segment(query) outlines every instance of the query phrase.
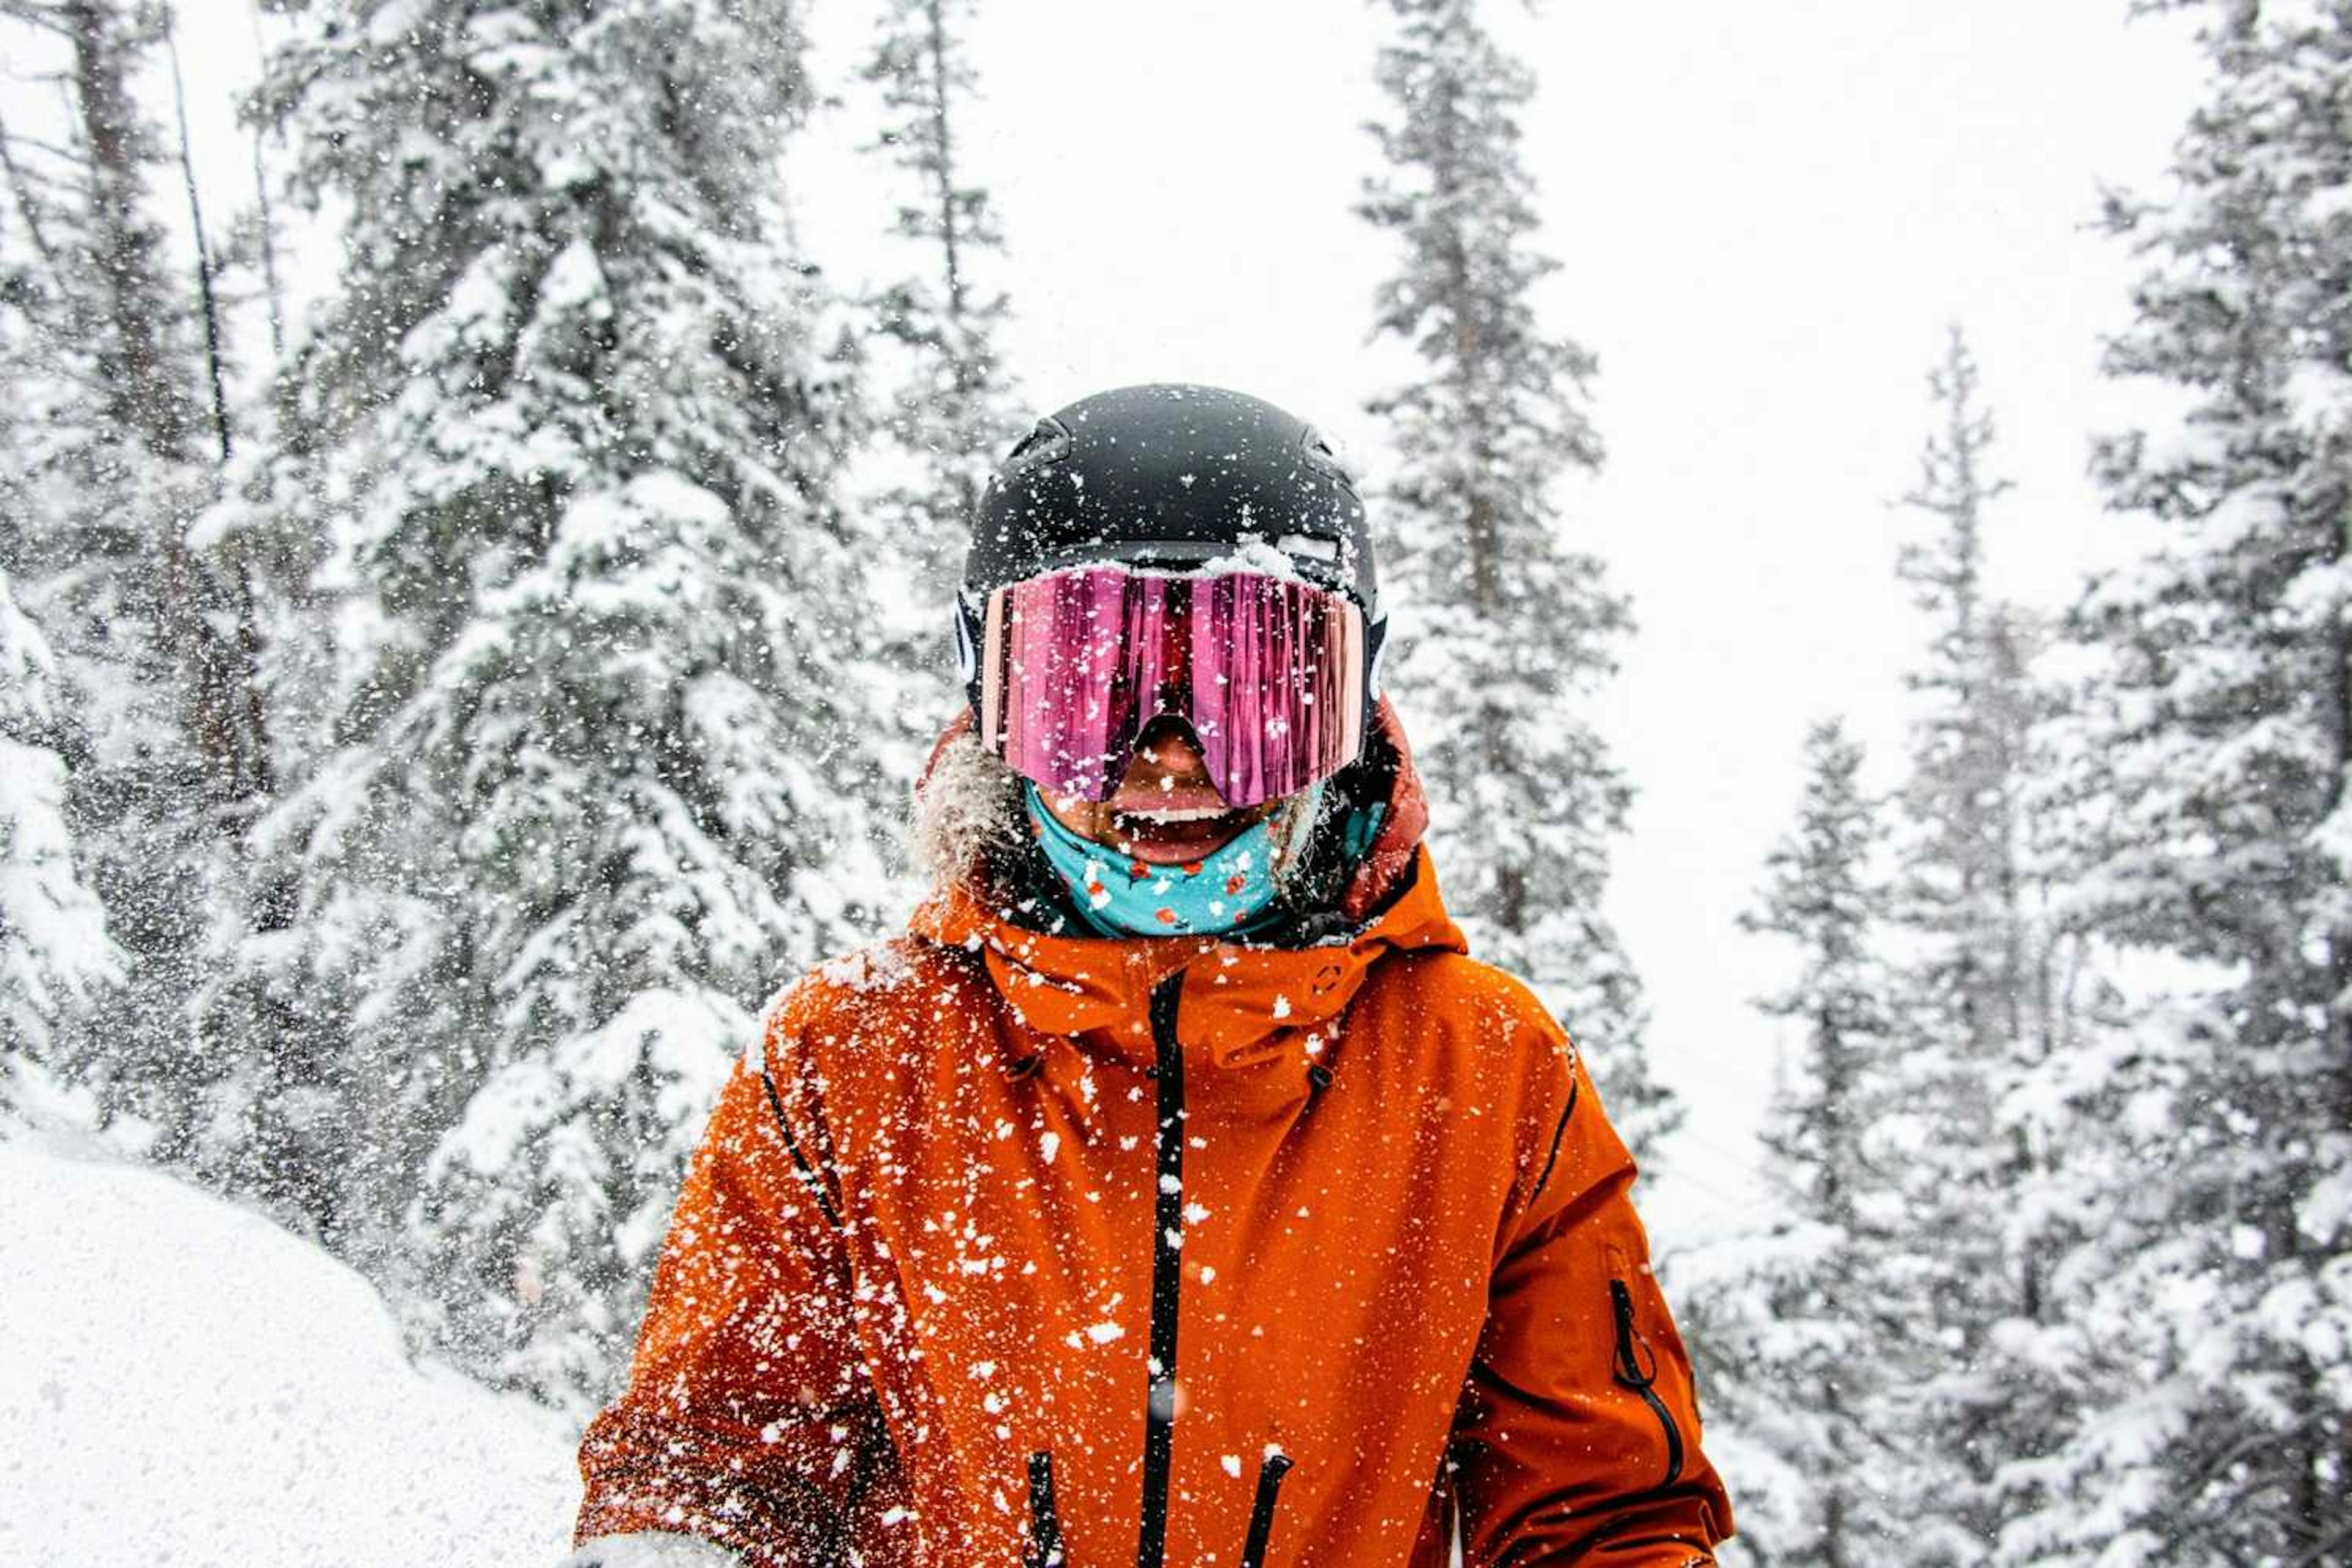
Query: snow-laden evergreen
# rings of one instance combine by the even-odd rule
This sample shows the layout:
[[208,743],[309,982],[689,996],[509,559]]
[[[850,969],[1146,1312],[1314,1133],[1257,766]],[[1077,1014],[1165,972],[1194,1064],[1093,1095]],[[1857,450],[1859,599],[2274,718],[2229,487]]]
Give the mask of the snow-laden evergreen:
[[1896,1087],[1903,1040],[1883,944],[1893,915],[1880,804],[1862,785],[1863,751],[1833,720],[1807,735],[1803,793],[1795,826],[1769,858],[1759,907],[1742,923],[1792,944],[1797,963],[1790,983],[1756,1005],[1796,1031],[1801,1047],[1786,1061],[1761,1135],[1772,1199],[1771,1219],[1676,1260],[1675,1281],[1689,1294],[1712,1419],[1758,1460],[1738,1501],[1742,1547],[1759,1563],[1856,1567],[1917,1559],[1914,1522],[1903,1506],[1913,1445],[1906,1424],[1889,1420],[1924,1347],[1921,1304],[1927,1267],[1911,1233],[1903,1174],[1919,1152]]
[[2069,741],[2074,797],[2096,804],[2078,851],[2077,913],[2113,941],[2162,958],[2160,993],[2137,1021],[2133,1053],[2116,1063],[2116,1173],[2128,1189],[2084,1268],[2075,1315],[2107,1331],[2095,1386],[2063,1450],[2015,1478],[2031,1490],[2013,1510],[2011,1560],[2042,1563],[2330,1562],[2352,1544],[2352,6],[2335,0],[2206,7],[2204,37],[2214,65],[2209,97],[2178,145],[2171,199],[2115,205],[2114,222],[2147,259],[2132,326],[2111,348],[2111,371],[2178,387],[2187,406],[2178,422],[2116,438],[2102,449],[2111,496],[2147,538],[2143,558],[2098,580],[2074,616],[2083,714]]
[[2027,669],[2035,631],[2021,612],[1996,602],[1985,585],[1985,536],[1995,503],[2011,487],[1993,473],[1994,427],[1965,336],[1956,325],[1928,384],[1936,419],[1905,510],[1916,519],[1896,562],[1927,635],[1920,660],[1907,674],[1913,717],[1896,919],[1905,934],[1895,1001],[1904,1047],[1874,1089],[1914,1127],[1914,1147],[1902,1164],[1906,1224],[1895,1247],[1933,1263],[1925,1279],[1927,1329],[1904,1362],[1917,1437],[1906,1470],[1912,1552],[1919,1562],[1979,1562],[2000,1516],[1990,1472],[1999,1462],[2034,1452],[2039,1429],[2018,1415],[2007,1382],[2020,1371],[1991,1351],[1995,1324],[2034,1312],[2036,1236],[2021,1224],[2020,1197],[2036,1180],[2046,1141],[2010,1117],[2025,1103],[2010,1093],[2042,1068],[2046,1037],[2036,979],[2046,942],[2037,918],[2022,808],[2036,698]]
[[977,0],[887,0],[865,77],[878,86],[887,118],[875,148],[898,167],[900,194],[894,229],[916,264],[875,301],[879,332],[903,351],[887,393],[887,433],[905,467],[886,500],[907,534],[901,548],[921,566],[919,590],[942,596],[953,581],[956,559],[983,483],[1019,430],[1020,415],[996,340],[1009,312],[1009,300],[990,276],[1002,270],[1005,240],[985,185],[975,183],[964,141],[967,110],[980,90],[967,40]]
[[1533,290],[1558,265],[1536,248],[1534,186],[1521,159],[1519,115],[1535,92],[1534,76],[1482,26],[1475,0],[1391,0],[1395,19],[1377,68],[1392,119],[1375,127],[1386,168],[1367,184],[1360,215],[1396,238],[1402,265],[1377,297],[1376,331],[1408,344],[1423,363],[1412,379],[1371,403],[1392,445],[1397,475],[1376,510],[1398,640],[1385,671],[1409,721],[1443,843],[1448,900],[1483,957],[1523,976],[1588,1045],[1613,1115],[1638,1152],[1649,1152],[1681,1115],[1645,1062],[1642,988],[1601,910],[1612,842],[1622,832],[1632,790],[1585,712],[1631,625],[1625,602],[1608,589],[1601,560],[1569,544],[1560,493],[1566,478],[1599,468],[1602,447],[1583,409],[1593,357],[1537,320]]
[[211,935],[235,905],[231,834],[263,801],[270,785],[267,714],[250,672],[257,632],[235,571],[191,543],[190,524],[218,485],[215,411],[207,405],[194,280],[172,270],[157,176],[164,162],[163,138],[138,85],[161,39],[160,13],[117,0],[23,0],[0,12],[0,49],[58,83],[55,120],[43,123],[13,101],[0,142],[6,195],[0,243],[0,368],[12,404],[0,434],[0,558],[23,605],[44,626],[75,701],[79,744],[65,808],[82,875],[100,899],[121,957],[119,980],[55,1021],[54,1060],[96,1092],[106,1111],[152,1121],[164,1158],[186,1158],[200,1141],[221,1066],[199,1018]]
[[1004,238],[987,189],[975,180],[966,146],[969,110],[981,90],[968,40],[978,14],[975,0],[887,0],[863,76],[877,89],[884,118],[878,138],[868,149],[892,166],[894,259],[904,259],[906,271],[868,303],[875,321],[866,361],[884,410],[868,453],[875,479],[862,506],[873,521],[866,591],[877,613],[866,620],[868,654],[884,693],[873,722],[900,736],[876,795],[878,812],[898,805],[940,730],[963,700],[947,630],[962,552],[982,485],[1021,429],[1022,414],[997,342],[1010,311],[1008,296],[992,280],[1003,270]]
[[320,436],[304,457],[331,546],[320,584],[340,601],[335,745],[256,837],[292,889],[298,918],[247,960],[314,998],[325,1103],[310,1110],[341,1154],[329,1232],[434,1303],[439,1329],[479,1369],[562,1400],[593,1395],[616,1376],[684,1154],[761,997],[791,966],[855,941],[881,874],[858,798],[872,700],[843,651],[860,604],[849,523],[831,500],[856,390],[820,351],[835,323],[823,285],[782,237],[777,161],[808,100],[793,14],[678,0],[625,8],[369,1],[320,7],[274,65],[267,102],[294,137],[301,188],[348,204],[341,287],[300,348],[299,405]]
[[1804,957],[1797,982],[1762,1005],[1811,1031],[1764,1134],[1774,1218],[1677,1257],[1674,1274],[1697,1299],[1701,1353],[1723,1387],[1734,1435],[1782,1480],[1745,1534],[1764,1562],[1981,1563],[2014,1516],[2025,1476],[2044,1460],[2109,1362],[2076,1308],[2085,1258],[2105,1234],[2117,1168],[2106,1130],[2122,1109],[2109,1077],[2130,1049],[2088,926],[2058,919],[2049,899],[2081,807],[2049,787],[2068,710],[2032,666],[2046,637],[2028,613],[1993,598],[1985,586],[1985,533],[2004,485],[1991,474],[1992,425],[1965,341],[1956,329],[1928,384],[1935,413],[1896,563],[1927,635],[1908,679],[1913,724],[1893,821],[1883,826],[1855,782],[1860,754],[1831,729],[1811,736],[1800,833],[1773,856],[1758,929],[1789,937]]
[[60,1027],[121,975],[121,955],[106,930],[104,909],[79,868],[68,816],[68,769],[65,751],[80,743],[63,701],[58,664],[44,635],[17,604],[5,570],[0,570],[0,1113],[9,1108],[12,1079],[25,1074],[54,1079]]
[[1989,1062],[2025,1030],[2029,991],[2018,798],[2031,710],[2017,613],[1995,603],[1983,584],[1988,510],[2011,487],[1988,471],[1994,424],[1982,401],[1977,363],[1957,325],[1928,385],[1940,426],[1923,447],[1919,482],[1905,496],[1906,508],[1928,518],[1925,536],[1906,539],[1896,568],[1928,633],[1923,659],[1906,676],[1914,699],[1914,740],[1905,804],[1912,831],[1906,893],[1906,920],[1927,939],[1915,978],[1915,1002],[1927,1015],[1917,1021],[1971,1059]]

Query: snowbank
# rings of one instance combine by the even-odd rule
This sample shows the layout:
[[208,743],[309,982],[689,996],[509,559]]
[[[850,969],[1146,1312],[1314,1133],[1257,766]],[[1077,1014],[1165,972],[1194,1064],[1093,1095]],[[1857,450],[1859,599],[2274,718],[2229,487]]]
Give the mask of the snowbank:
[[453,1372],[412,1364],[380,1300],[359,1277],[302,1240],[171,1178],[54,1142],[0,1143],[0,1563],[93,1568],[206,1565],[300,1568],[537,1568],[562,1555],[578,1490],[566,1425],[533,1406],[488,1393]]

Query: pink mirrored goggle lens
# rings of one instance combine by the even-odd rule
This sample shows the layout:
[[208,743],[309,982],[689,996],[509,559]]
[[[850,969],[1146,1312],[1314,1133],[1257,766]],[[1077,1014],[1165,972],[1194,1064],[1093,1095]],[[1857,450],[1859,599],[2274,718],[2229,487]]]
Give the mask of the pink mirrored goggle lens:
[[1111,797],[1127,771],[1138,739],[1151,721],[1166,714],[1189,723],[1213,783],[1229,805],[1242,808],[1298,792],[1356,757],[1362,742],[1366,647],[1362,614],[1347,596],[1302,583],[1249,574],[1185,578],[1096,567],[1043,576],[995,591],[987,601],[982,634],[982,733],[1014,769],[1050,791],[1099,801]]

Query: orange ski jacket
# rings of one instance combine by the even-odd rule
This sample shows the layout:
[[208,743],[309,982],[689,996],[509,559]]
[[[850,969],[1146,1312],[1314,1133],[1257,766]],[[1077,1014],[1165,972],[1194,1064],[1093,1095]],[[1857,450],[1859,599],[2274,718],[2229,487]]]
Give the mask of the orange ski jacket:
[[1519,983],[1473,960],[1441,902],[1415,800],[1393,815],[1369,863],[1381,911],[1335,943],[1286,950],[1184,937],[1126,941],[1047,936],[999,917],[965,887],[936,894],[898,939],[817,970],[785,994],[725,1090],[678,1201],[626,1391],[587,1431],[580,1540],[654,1531],[704,1537],[760,1565],[1440,1567],[1458,1525],[1469,1564],[1705,1565],[1731,1524],[1727,1497],[1703,1453],[1687,1358],[1652,1275],[1629,1191],[1635,1171],[1568,1037]]

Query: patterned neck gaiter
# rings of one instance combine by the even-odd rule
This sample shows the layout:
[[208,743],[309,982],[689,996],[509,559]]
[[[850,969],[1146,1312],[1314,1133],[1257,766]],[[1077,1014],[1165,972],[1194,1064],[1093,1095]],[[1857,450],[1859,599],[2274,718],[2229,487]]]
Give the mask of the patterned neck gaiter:
[[[1066,886],[1080,918],[1103,936],[1232,935],[1263,922],[1276,896],[1274,817],[1257,823],[1201,861],[1179,865],[1156,865],[1131,859],[1065,826],[1046,810],[1034,784],[1025,784],[1026,806],[1048,864]],[[1311,813],[1314,800],[1299,803]]]

